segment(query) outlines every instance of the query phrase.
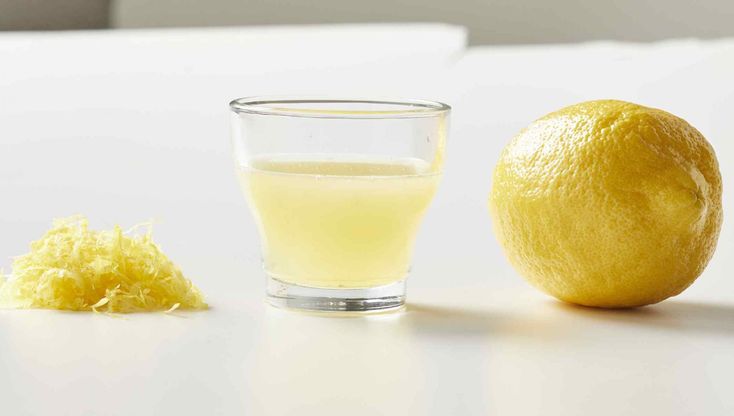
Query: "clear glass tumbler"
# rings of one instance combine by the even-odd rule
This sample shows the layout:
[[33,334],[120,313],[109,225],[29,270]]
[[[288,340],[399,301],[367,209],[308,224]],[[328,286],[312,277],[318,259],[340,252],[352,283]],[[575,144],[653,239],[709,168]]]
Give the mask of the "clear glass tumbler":
[[409,272],[415,237],[421,221],[436,191],[442,171],[450,107],[442,103],[416,100],[393,101],[383,100],[249,97],[232,101],[232,137],[237,173],[260,232],[264,268],[268,278],[267,299],[274,306],[319,311],[382,311],[401,307],[405,300],[406,278]]

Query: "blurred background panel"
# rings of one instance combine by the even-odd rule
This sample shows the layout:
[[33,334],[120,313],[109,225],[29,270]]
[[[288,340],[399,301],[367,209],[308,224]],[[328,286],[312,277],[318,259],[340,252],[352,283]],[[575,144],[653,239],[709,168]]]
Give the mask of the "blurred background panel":
[[0,30],[46,30],[55,29],[126,28],[178,27],[383,22],[445,22],[464,26],[469,29],[471,44],[501,44],[560,43],[602,39],[630,41],[648,41],[685,37],[712,38],[734,36],[734,0],[618,0],[612,1],[590,0],[376,0],[365,1],[343,0],[126,0],[0,0]]
[[734,1],[730,0],[443,0],[307,0],[115,0],[112,25],[119,27],[197,26],[226,25],[299,24],[372,22],[445,22],[468,27],[471,44],[557,43],[602,39],[634,41],[649,41],[670,38],[691,37],[710,38],[734,35]]
[[107,28],[110,22],[110,0],[0,0],[0,30],[59,30]]

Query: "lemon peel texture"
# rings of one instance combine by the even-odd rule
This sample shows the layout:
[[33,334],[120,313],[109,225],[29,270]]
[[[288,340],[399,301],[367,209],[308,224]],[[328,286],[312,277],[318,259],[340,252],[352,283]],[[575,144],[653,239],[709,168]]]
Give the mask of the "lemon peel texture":
[[495,169],[489,204],[496,236],[515,269],[534,286],[558,299],[587,306],[618,308],[652,304],[681,293],[701,274],[714,253],[722,222],[722,182],[714,150],[702,134],[684,120],[664,111],[621,101],[603,100],[580,103],[544,116],[519,133],[504,150]]

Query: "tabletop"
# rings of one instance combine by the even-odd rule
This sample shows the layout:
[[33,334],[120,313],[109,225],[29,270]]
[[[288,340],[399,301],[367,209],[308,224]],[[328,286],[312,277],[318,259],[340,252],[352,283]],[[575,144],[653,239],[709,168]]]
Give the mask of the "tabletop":
[[[0,310],[0,407],[7,415],[232,415],[348,414],[496,415],[725,415],[734,413],[734,281],[734,231],[729,222],[734,166],[734,143],[729,136],[734,110],[734,40],[680,40],[649,44],[598,42],[588,44],[466,48],[463,28],[428,25],[373,25],[0,34],[0,266],[5,268],[50,226],[51,218],[85,213],[96,228],[154,220],[156,240],[206,295],[210,311],[111,316],[38,310]],[[516,132],[539,116],[568,104],[596,98],[616,98],[661,108],[685,118],[707,137],[716,150],[724,180],[725,221],[716,254],[702,276],[683,294],[651,307],[614,311],[569,306],[543,295],[524,282],[508,264],[494,238],[486,205],[492,170],[501,149]],[[354,318],[337,318],[280,311],[263,303],[264,277],[260,269],[257,231],[238,188],[229,149],[227,101],[238,96],[285,93],[409,97],[446,101],[454,107],[444,179],[419,233],[405,312]]]

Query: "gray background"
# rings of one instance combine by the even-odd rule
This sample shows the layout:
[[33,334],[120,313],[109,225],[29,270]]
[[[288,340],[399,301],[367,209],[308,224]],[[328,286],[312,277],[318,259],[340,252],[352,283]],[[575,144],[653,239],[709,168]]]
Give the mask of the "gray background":
[[686,37],[711,38],[734,35],[734,0],[617,0],[613,1],[555,0],[372,0],[368,1],[336,0],[114,0],[110,3],[106,0],[0,0],[0,30],[94,28],[109,26],[116,28],[217,26],[375,22],[446,22],[468,27],[472,44],[554,43],[604,39],[644,41]]

